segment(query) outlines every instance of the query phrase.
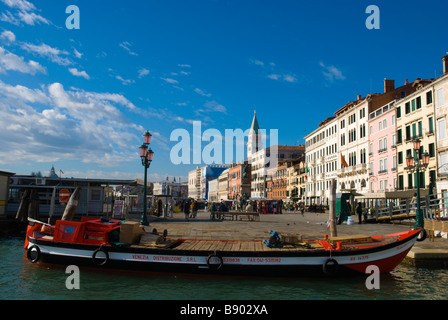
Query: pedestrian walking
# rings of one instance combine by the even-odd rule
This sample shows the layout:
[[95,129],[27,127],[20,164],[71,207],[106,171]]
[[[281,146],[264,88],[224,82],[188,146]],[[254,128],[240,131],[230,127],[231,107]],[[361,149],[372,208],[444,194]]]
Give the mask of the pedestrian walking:
[[360,225],[362,222],[362,207],[360,202],[358,202],[357,205],[356,211],[358,215],[359,223]]
[[190,203],[187,199],[187,201],[184,206],[185,221],[187,222],[189,221],[190,207]]
[[415,192],[413,198],[412,196],[411,205],[411,211],[412,209],[415,213],[416,212],[417,204],[417,195]]

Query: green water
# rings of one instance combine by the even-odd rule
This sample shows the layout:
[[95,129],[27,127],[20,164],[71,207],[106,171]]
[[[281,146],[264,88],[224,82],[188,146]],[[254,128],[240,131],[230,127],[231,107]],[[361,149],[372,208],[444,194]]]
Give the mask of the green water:
[[2,238],[0,242],[0,300],[41,300],[67,299],[94,300],[101,299],[114,300],[118,299],[131,300],[275,300],[306,300],[357,299],[396,300],[444,300],[448,298],[446,290],[448,283],[448,270],[417,268],[402,264],[391,273],[380,277],[380,289],[367,289],[365,284],[367,276],[344,278],[273,278],[213,277],[165,274],[157,274],[107,271],[95,269],[80,269],[80,288],[69,290],[66,286],[66,281],[70,274],[65,273],[65,267],[45,266],[30,263],[23,255],[23,238]]

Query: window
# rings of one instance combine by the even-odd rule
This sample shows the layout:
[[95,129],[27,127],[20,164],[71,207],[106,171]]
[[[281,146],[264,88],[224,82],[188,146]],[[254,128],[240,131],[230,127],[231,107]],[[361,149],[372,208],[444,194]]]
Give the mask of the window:
[[409,114],[410,112],[410,102],[407,102],[405,105],[405,114]]
[[401,151],[399,152],[398,153],[398,164],[403,164],[403,152]]
[[434,130],[433,117],[429,117],[428,120],[428,124],[429,132],[427,133],[433,134],[434,132]]
[[420,109],[421,107],[421,97],[417,97],[416,100],[416,109]]
[[426,94],[426,103],[427,105],[432,103],[433,102],[432,99],[432,91],[428,91]]
[[438,122],[438,127],[439,139],[441,140],[446,138],[446,130],[445,119],[440,119]]
[[360,126],[360,138],[362,138],[366,136],[365,124],[364,124]]
[[385,118],[383,121],[383,129],[386,129],[387,127],[387,121]]
[[419,121],[418,124],[418,134],[421,138],[423,135],[422,121]]
[[383,124],[381,120],[379,123],[379,131],[383,130],[382,129],[382,126]]
[[440,175],[446,177],[448,174],[448,154],[446,153],[442,154],[440,154],[440,160],[439,164],[440,170]]
[[411,136],[411,128],[409,124],[407,127],[406,125],[406,141],[408,141],[412,139]]
[[412,101],[412,111],[415,111],[416,107],[416,102],[414,98]]
[[402,129],[398,129],[397,132],[397,144],[401,144],[402,142]]
[[430,143],[429,146],[429,153],[430,157],[435,157],[435,148],[434,143]]
[[399,175],[398,178],[398,188],[399,190],[403,190],[404,188],[404,179],[403,175]]
[[397,118],[400,118],[401,116],[401,106],[400,106],[396,108],[396,112]]
[[392,115],[392,125],[395,125],[396,123],[396,116],[394,115]]
[[444,105],[444,89],[442,88],[438,90],[437,91],[437,99],[438,107],[440,107]]
[[360,110],[360,119],[364,118],[365,116],[365,108],[364,108]]

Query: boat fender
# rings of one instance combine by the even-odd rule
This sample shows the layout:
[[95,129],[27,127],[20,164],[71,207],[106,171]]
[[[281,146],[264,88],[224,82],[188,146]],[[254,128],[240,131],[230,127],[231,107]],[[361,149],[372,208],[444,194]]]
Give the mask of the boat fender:
[[416,240],[420,242],[425,240],[427,236],[427,231],[425,229],[421,229],[421,230]]
[[[217,254],[216,250],[215,252],[211,254],[207,257],[206,261],[208,268],[214,270],[218,270],[222,267],[223,263],[223,260],[221,256]],[[211,259],[214,259],[212,258],[217,258],[219,261],[219,263],[210,263]]]
[[41,251],[39,247],[35,245],[32,245],[27,251],[27,256],[28,260],[32,263],[38,262],[41,256]]
[[[109,255],[107,251],[102,247],[100,247],[94,251],[92,255],[92,260],[94,264],[98,266],[102,266],[106,264],[107,263],[109,259]],[[99,252],[103,252],[105,256],[105,258],[99,258],[97,259],[96,257]]]
[[327,258],[329,259],[326,259],[323,265],[323,272],[328,275],[335,275],[338,271],[338,263],[335,259],[331,258]]

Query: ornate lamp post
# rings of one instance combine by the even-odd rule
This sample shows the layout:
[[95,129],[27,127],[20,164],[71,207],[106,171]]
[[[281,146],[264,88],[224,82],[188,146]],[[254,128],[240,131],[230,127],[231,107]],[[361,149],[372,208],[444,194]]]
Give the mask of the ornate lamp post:
[[144,139],[143,144],[139,147],[140,155],[142,161],[142,165],[145,167],[144,174],[144,189],[143,206],[143,210],[141,219],[140,224],[145,226],[149,225],[146,214],[147,206],[147,169],[149,168],[150,164],[153,159],[154,152],[148,146],[150,143],[152,135],[148,131],[143,135]]
[[408,172],[416,174],[417,204],[416,217],[416,222],[414,226],[415,229],[419,228],[424,229],[424,222],[423,215],[420,204],[420,172],[424,172],[428,165],[430,155],[426,152],[422,153],[421,158],[422,158],[420,161],[420,140],[416,137],[413,142],[413,147],[414,155],[408,154],[406,161],[407,166],[406,169]]

